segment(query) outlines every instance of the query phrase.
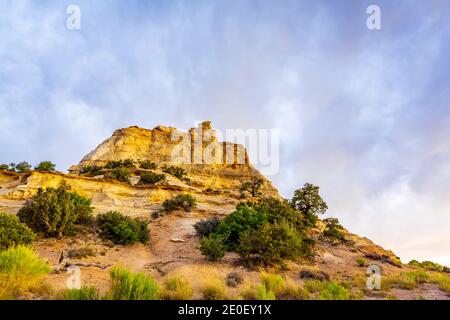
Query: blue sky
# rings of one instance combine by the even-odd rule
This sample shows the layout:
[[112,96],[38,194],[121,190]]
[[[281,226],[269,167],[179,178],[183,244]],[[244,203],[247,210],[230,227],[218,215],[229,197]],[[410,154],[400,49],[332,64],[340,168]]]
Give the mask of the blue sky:
[[[450,108],[450,1],[359,1],[266,1],[15,1],[0,0],[0,163],[52,160],[64,171],[118,128],[133,125],[151,128],[161,123],[187,129],[200,120],[212,120],[216,128],[278,128],[281,135],[280,173],[270,177],[286,198],[306,181],[318,184],[329,204],[329,215],[337,217],[353,232],[366,236],[399,254],[403,259],[430,259],[450,264]],[[372,3],[381,7],[382,29],[370,31],[366,27],[366,9]],[[81,30],[71,31],[66,28],[66,7],[75,3],[81,8]]]

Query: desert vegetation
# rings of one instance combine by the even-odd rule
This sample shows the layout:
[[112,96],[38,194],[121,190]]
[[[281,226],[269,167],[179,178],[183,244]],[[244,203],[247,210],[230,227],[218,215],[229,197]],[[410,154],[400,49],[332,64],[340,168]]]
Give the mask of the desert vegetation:
[[211,234],[215,232],[221,221],[218,217],[211,217],[213,218],[204,219],[198,222],[194,225],[194,229],[195,229],[200,238],[209,236]]
[[73,233],[75,224],[80,224],[87,223],[91,220],[92,216],[91,200],[84,197],[75,192],[71,192],[69,186],[64,185],[57,188],[48,188],[44,189],[40,188],[37,193],[24,207],[19,210],[18,215],[20,221],[26,224],[35,231],[49,237],[60,237],[65,234]]
[[336,243],[341,243],[345,242],[345,237],[343,231],[344,229],[337,218],[329,218],[325,219],[322,220],[325,224],[325,229],[323,232],[323,236],[324,238]]
[[116,266],[110,271],[110,280],[111,284],[110,289],[109,298],[113,300],[156,300],[160,299],[160,289],[158,283],[151,277],[143,273],[134,273],[124,268]]
[[255,177],[250,180],[242,183],[240,188],[241,196],[242,197],[244,198],[247,194],[247,192],[250,196],[254,197],[258,196],[262,194],[261,190],[264,183],[264,180],[260,178]]
[[164,174],[159,174],[152,172],[144,172],[140,174],[140,178],[138,184],[139,185],[153,185],[159,182],[162,182],[166,180],[166,178]]
[[319,187],[309,183],[306,183],[302,188],[295,191],[293,197],[290,202],[291,206],[295,209],[303,213],[305,217],[305,220],[309,226],[314,226],[318,218],[318,214],[324,214],[328,208],[327,204],[322,198],[319,193]]
[[185,179],[187,175],[186,171],[182,168],[177,166],[167,166],[163,167],[162,171],[171,175],[179,179],[179,180],[183,180]]
[[311,257],[314,241],[308,234],[308,229],[302,213],[294,209],[286,202],[273,199],[262,199],[261,201],[241,203],[236,210],[219,223],[209,235],[201,240],[200,249],[207,258],[217,260],[222,250],[234,251],[239,254],[243,263],[249,266],[281,264],[285,259],[307,258]]
[[17,216],[0,213],[0,250],[6,249],[20,245],[30,245],[36,237],[35,233],[26,225],[20,222]]
[[197,203],[197,201],[195,197],[189,194],[180,194],[173,198],[165,200],[162,205],[163,205],[164,211],[169,212],[173,211],[177,209],[182,209],[187,212],[189,212],[196,207]]
[[112,211],[99,215],[97,218],[97,224],[100,230],[101,237],[112,240],[115,244],[128,245],[140,242],[146,244],[149,240],[148,226],[147,222],[131,218],[123,215],[117,212]]
[[16,299],[25,293],[31,291],[44,293],[47,290],[43,282],[43,277],[50,272],[50,267],[47,262],[39,258],[36,254],[30,247],[20,245],[15,247],[11,247],[5,250],[0,251],[0,299]]
[[[17,163],[4,164],[0,164],[0,170],[21,173],[25,173],[30,172],[33,168],[33,166],[29,163],[25,161],[23,161],[16,164]],[[42,161],[34,167],[34,170],[41,171],[49,172],[53,172],[56,170],[56,166],[53,162],[49,161]]]
[[53,172],[56,170],[56,166],[53,162],[49,161],[42,161],[36,166],[35,166],[34,170],[41,171],[49,172]]

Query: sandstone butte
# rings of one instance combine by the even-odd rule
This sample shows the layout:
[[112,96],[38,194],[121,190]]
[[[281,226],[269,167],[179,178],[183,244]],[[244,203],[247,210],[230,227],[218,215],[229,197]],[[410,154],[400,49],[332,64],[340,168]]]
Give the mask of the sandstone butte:
[[[109,266],[119,264],[137,272],[147,272],[159,280],[170,274],[180,274],[191,280],[195,290],[205,275],[225,276],[228,272],[239,271],[250,283],[259,277],[259,271],[245,269],[236,263],[238,259],[236,254],[228,253],[222,261],[214,263],[205,261],[198,249],[198,241],[193,226],[197,221],[214,216],[223,217],[234,211],[237,204],[241,201],[239,189],[242,183],[254,177],[263,179],[263,196],[281,198],[276,188],[252,166],[245,149],[240,145],[218,141],[210,124],[207,120],[189,131],[192,137],[199,133],[202,148],[213,147],[213,159],[204,164],[203,154],[192,149],[183,155],[192,163],[173,162],[173,153],[179,142],[173,135],[180,137],[187,135],[173,127],[158,126],[153,129],[145,129],[134,126],[117,130],[94,150],[81,159],[80,163],[69,168],[69,173],[32,171],[24,174],[0,171],[0,212],[14,214],[41,188],[59,186],[66,183],[75,191],[91,199],[95,214],[114,210],[130,216],[148,220],[151,240],[148,245],[138,244],[130,246],[111,246],[92,234],[56,239],[39,239],[34,245],[39,254],[53,265],[57,265],[61,252],[88,247],[98,253],[92,257],[81,258],[83,284],[95,285],[107,291]],[[332,277],[344,280],[365,282],[367,271],[356,264],[356,258],[365,257],[369,264],[380,264],[384,275],[399,274],[408,270],[409,266],[402,264],[395,254],[375,244],[367,238],[360,237],[345,230],[345,236],[353,245],[332,245],[317,238],[314,262],[289,262],[288,269],[285,274],[293,279],[298,279],[299,272],[306,268],[323,271]],[[186,170],[188,179],[182,181],[167,174],[167,181],[151,186],[136,185],[137,177],[132,177],[130,185],[100,176],[92,177],[80,174],[82,168],[88,166],[103,166],[109,161],[126,159],[138,161],[148,160],[158,164],[158,173],[163,166],[178,165]],[[180,211],[154,219],[151,214],[161,209],[162,201],[182,193],[194,194],[198,202],[197,208],[191,212]],[[55,288],[65,289],[67,275],[53,272],[47,281]],[[416,295],[420,295],[441,298],[447,296],[436,287],[417,289]],[[400,291],[395,295],[408,298],[408,293]],[[233,162],[226,158],[230,153],[235,156]],[[315,233],[320,234],[321,222]],[[106,268],[97,268],[101,264]],[[365,298],[377,298],[372,295]]]

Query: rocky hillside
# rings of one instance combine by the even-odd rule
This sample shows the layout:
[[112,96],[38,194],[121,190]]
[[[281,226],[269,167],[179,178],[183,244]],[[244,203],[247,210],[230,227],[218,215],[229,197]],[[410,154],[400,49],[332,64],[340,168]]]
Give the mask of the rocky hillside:
[[[0,171],[0,212],[14,214],[41,188],[69,185],[71,190],[91,199],[95,215],[115,210],[125,215],[147,221],[149,225],[150,240],[149,244],[116,245],[101,238],[97,233],[87,229],[75,236],[65,236],[59,239],[41,237],[34,244],[37,252],[53,266],[58,266],[62,255],[71,260],[66,263],[80,265],[83,284],[95,285],[102,291],[108,290],[110,267],[119,264],[136,272],[145,272],[161,282],[175,273],[190,281],[194,291],[194,298],[201,298],[203,282],[209,277],[223,280],[230,272],[238,272],[244,280],[244,284],[226,289],[228,298],[238,298],[243,290],[260,282],[261,270],[242,266],[236,253],[228,252],[222,260],[215,262],[206,261],[199,250],[199,240],[193,227],[199,220],[215,217],[222,219],[234,211],[238,203],[243,200],[241,187],[244,182],[261,181],[260,195],[281,199],[276,188],[251,165],[244,149],[241,163],[235,158],[230,163],[219,151],[231,150],[237,156],[243,147],[217,140],[209,122],[204,122],[198,128],[189,130],[191,134],[201,128],[202,149],[215,150],[212,161],[207,160],[192,147],[180,155],[192,163],[181,163],[172,157],[178,142],[173,140],[174,131],[179,138],[185,134],[174,128],[160,126],[151,130],[134,127],[117,130],[114,134],[81,160],[79,164],[71,167],[69,174],[50,172],[32,171],[24,173]],[[334,280],[343,284],[354,297],[370,299],[395,298],[413,299],[418,297],[446,299],[449,288],[437,280],[422,281],[410,280],[411,276],[421,271],[414,267],[402,264],[395,254],[378,246],[371,241],[343,230],[344,240],[338,243],[326,239],[321,235],[325,225],[320,221],[311,230],[311,235],[316,241],[313,259],[289,261],[282,267],[267,271],[279,273],[289,282],[302,285],[311,280],[324,281]],[[178,209],[170,214],[160,214],[163,202],[180,194],[189,194],[196,198],[198,206],[189,211]],[[366,289],[366,267],[373,264],[380,266],[387,283],[383,290],[371,291]],[[67,274],[56,269],[45,280],[56,290],[65,290]],[[138,183],[144,172],[166,177],[151,185]],[[132,162],[125,179],[118,179],[116,163]],[[170,171],[170,167],[183,168],[182,173]],[[47,298],[35,294],[27,298]],[[309,288],[311,296],[315,296],[314,288]],[[251,194],[247,200],[256,200]],[[75,254],[86,251],[90,254]]]

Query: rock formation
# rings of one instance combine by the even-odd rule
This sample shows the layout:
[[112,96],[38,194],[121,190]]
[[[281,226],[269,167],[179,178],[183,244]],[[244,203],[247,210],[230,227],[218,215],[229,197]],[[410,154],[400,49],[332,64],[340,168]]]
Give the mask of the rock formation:
[[[71,167],[68,174],[32,171],[26,174],[20,174],[2,171],[0,175],[0,211],[15,212],[23,205],[25,200],[31,198],[40,187],[57,187],[63,183],[70,185],[73,190],[91,198],[96,212],[121,209],[132,215],[142,214],[156,207],[173,193],[192,193],[200,197],[209,198],[205,191],[215,193],[216,202],[225,193],[237,202],[240,194],[239,189],[242,183],[255,177],[264,180],[262,189],[267,196],[280,197],[278,191],[250,164],[247,152],[243,146],[232,143],[217,141],[216,135],[209,122],[205,122],[185,133],[172,127],[158,126],[153,129],[145,129],[134,126],[116,130],[111,137],[104,141],[94,150],[82,158],[79,164]],[[109,161],[126,160],[151,161],[159,165],[155,171],[161,173],[161,167],[176,165],[186,170],[188,179],[183,181],[168,175],[165,184],[152,186],[142,186],[126,184],[102,177],[89,177],[80,175],[81,168],[88,166],[104,166]]]

